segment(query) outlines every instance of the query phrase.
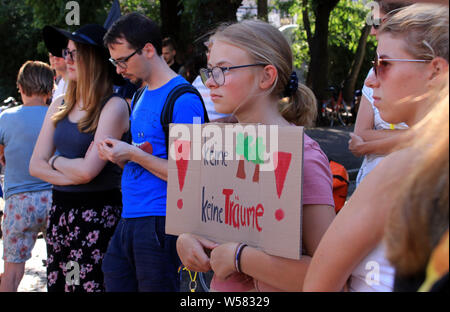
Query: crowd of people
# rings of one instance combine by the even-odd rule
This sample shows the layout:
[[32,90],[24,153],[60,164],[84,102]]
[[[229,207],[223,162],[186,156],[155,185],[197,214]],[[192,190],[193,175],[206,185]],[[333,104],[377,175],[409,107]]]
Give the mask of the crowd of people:
[[[96,24],[83,25],[75,33],[47,25],[43,30],[43,38],[49,53],[50,66],[40,61],[27,61],[18,72],[17,83],[23,105],[0,113],[0,160],[5,168],[4,190],[5,206],[2,226],[5,267],[0,283],[0,291],[16,291],[39,232],[46,233],[47,255],[47,288],[49,292],[94,292],[180,291],[178,268],[182,265],[195,272],[214,271],[211,291],[448,291],[449,165],[449,117],[448,113],[449,71],[448,5],[378,0],[381,9],[379,22],[371,28],[378,43],[374,64],[366,79],[360,109],[348,147],[356,156],[366,156],[357,178],[357,189],[336,216],[334,207],[332,177],[328,159],[317,142],[305,135],[303,140],[302,229],[302,257],[298,260],[271,255],[237,240],[220,244],[189,232],[174,237],[165,232],[168,166],[167,127],[160,117],[173,90],[191,84],[201,92],[183,92],[174,99],[171,123],[193,124],[194,119],[277,125],[285,127],[312,126],[317,117],[317,103],[313,92],[298,80],[294,68],[291,48],[282,33],[265,21],[251,20],[220,26],[205,42],[206,54],[181,66],[175,61],[176,46],[170,38],[163,38],[156,23],[143,15],[132,13],[122,16],[107,30]],[[79,280],[67,280],[68,272],[79,265]],[[376,276],[368,274],[375,266]]]

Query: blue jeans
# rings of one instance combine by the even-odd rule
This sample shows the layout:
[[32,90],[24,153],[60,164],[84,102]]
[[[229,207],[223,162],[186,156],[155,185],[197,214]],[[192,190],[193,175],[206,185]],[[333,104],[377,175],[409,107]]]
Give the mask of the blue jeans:
[[105,256],[103,262],[102,268],[104,275],[105,285],[106,291],[113,292],[155,292],[159,291],[172,292],[179,292],[179,285],[178,268],[181,264],[176,249],[176,236],[168,235],[165,234],[165,217],[157,216],[151,216],[149,217],[121,219],[110,242]]

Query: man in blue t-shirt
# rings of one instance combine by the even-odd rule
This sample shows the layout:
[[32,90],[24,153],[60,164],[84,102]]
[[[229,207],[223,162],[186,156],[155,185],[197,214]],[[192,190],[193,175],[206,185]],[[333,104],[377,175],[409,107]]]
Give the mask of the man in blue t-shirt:
[[[104,41],[111,54],[111,61],[116,67],[117,72],[132,82],[141,79],[147,87],[138,100],[134,98],[132,102],[132,113],[130,117],[132,144],[112,139],[106,139],[98,144],[100,157],[111,161],[123,167],[122,184],[123,208],[122,217],[111,240],[102,264],[105,280],[106,291],[179,291],[179,281],[177,270],[180,264],[176,249],[176,237],[165,234],[168,162],[165,135],[160,119],[163,107],[170,91],[187,81],[170,69],[162,56],[162,41],[159,28],[153,21],[138,13],[132,13],[122,17],[116,21],[104,37]],[[187,93],[181,95],[175,102],[172,123],[193,123],[194,117],[200,117],[204,123],[203,104],[197,95]]]

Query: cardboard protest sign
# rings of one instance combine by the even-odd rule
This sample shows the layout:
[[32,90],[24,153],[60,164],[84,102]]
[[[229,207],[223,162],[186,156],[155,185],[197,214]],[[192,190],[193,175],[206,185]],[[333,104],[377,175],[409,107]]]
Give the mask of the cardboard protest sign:
[[303,127],[283,127],[248,124],[210,124],[170,124],[166,229],[167,234],[179,235],[183,233],[195,233],[218,243],[232,242],[243,242],[273,255],[296,259],[301,258],[302,202],[303,137],[304,133]]

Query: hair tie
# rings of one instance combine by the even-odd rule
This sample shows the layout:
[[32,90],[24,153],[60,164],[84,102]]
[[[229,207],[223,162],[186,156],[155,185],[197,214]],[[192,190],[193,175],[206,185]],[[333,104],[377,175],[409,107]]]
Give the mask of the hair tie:
[[298,79],[297,75],[295,71],[293,71],[289,78],[289,80],[285,88],[283,95],[285,97],[290,97],[297,91],[298,87]]

